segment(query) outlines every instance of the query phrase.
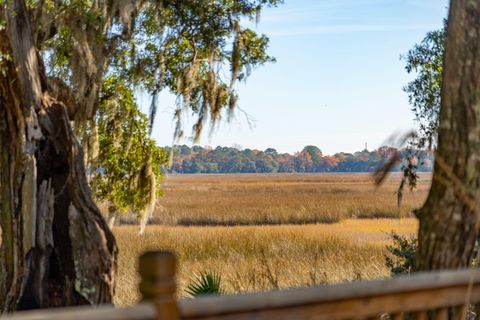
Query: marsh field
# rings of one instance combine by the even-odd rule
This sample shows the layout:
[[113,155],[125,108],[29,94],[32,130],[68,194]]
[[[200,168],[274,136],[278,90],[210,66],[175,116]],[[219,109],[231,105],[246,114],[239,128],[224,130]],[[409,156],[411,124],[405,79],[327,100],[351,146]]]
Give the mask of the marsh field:
[[121,305],[134,303],[138,300],[136,266],[137,258],[143,251],[151,249],[168,249],[176,252],[178,259],[178,296],[185,296],[185,288],[195,275],[207,271],[221,274],[223,290],[227,293],[239,293],[264,290],[372,279],[389,277],[389,273],[385,265],[386,246],[389,242],[389,234],[393,231],[404,235],[415,234],[418,222],[412,217],[412,211],[424,203],[430,184],[430,174],[421,174],[417,188],[412,192],[405,189],[401,206],[398,210],[396,191],[400,182],[400,174],[392,174],[381,187],[374,186],[371,173],[349,174],[265,174],[195,175],[171,175],[166,178],[164,185],[165,196],[159,200],[158,206],[144,235],[138,235],[138,227],[133,225],[121,225],[114,228],[120,252],[115,303]]

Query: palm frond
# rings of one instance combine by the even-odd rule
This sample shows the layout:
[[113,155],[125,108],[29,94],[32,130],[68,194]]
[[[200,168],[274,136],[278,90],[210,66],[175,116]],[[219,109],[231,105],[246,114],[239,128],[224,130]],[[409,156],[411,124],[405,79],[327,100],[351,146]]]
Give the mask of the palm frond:
[[186,287],[186,292],[193,297],[197,297],[203,295],[219,294],[223,294],[223,291],[221,287],[221,278],[220,274],[216,273],[207,272],[203,272],[198,275],[195,275],[192,279],[192,283]]

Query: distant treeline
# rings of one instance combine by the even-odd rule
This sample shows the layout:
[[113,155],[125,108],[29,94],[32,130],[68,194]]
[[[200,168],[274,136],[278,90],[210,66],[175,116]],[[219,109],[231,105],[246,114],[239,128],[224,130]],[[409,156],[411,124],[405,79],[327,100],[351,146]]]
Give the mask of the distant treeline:
[[[179,145],[173,147],[173,155],[172,164],[168,171],[174,173],[282,173],[325,172],[372,172],[383,166],[398,150],[387,146],[371,151],[365,150],[353,153],[337,153],[333,155],[323,155],[320,149],[315,146],[305,146],[302,151],[291,154],[277,152],[274,148],[269,148],[263,151],[252,149],[240,149],[232,147],[218,147],[214,148],[208,147]],[[417,159],[418,171],[432,171],[433,155],[424,151],[400,150],[400,157],[403,161],[394,166],[392,171],[400,171],[406,158],[414,154]],[[167,151],[171,151],[171,147],[166,147]]]

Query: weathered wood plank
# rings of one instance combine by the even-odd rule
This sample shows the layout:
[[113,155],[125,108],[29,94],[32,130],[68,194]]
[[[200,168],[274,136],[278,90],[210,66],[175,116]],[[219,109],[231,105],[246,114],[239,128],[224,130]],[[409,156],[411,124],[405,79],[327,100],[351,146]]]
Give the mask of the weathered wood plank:
[[48,309],[31,311],[26,311],[0,317],[3,320],[87,320],[148,320],[155,319],[157,311],[154,305],[150,303],[142,303],[129,308],[116,308],[112,306],[103,306],[95,308],[88,306],[65,308]]
[[295,313],[301,318],[310,318],[321,319],[323,314],[335,318],[366,317],[380,314],[384,312],[395,313],[410,311],[428,310],[462,304],[465,298],[469,281],[473,281],[474,288],[470,299],[475,302],[480,300],[480,272],[469,270],[449,271],[433,273],[421,273],[407,277],[401,277],[389,280],[351,283],[333,286],[323,286],[262,293],[232,296],[205,297],[193,300],[179,300],[179,306],[182,319],[212,319],[219,318],[226,319],[225,316],[235,316],[231,319],[245,319],[253,315],[262,319],[269,317],[286,318],[290,317]]
[[[336,301],[322,302],[281,307],[277,306],[273,307],[268,301],[264,301],[265,304],[261,307],[254,308],[244,301],[243,305],[236,299],[231,299],[231,305],[218,304],[213,300],[205,300],[202,309],[197,309],[197,314],[190,313],[188,316],[185,311],[193,311],[185,308],[186,304],[180,305],[181,319],[249,319],[253,318],[258,319],[340,319],[356,317],[367,317],[376,315],[386,311],[395,313],[412,311],[412,312],[438,308],[455,303],[464,296],[466,289],[462,287],[454,287],[454,288],[430,290],[414,293],[399,293],[368,298],[347,299]],[[236,310],[228,312],[227,309]],[[239,312],[240,308],[245,311]],[[480,297],[478,292],[476,298]],[[200,315],[198,311],[203,311]],[[224,311],[222,314],[218,311]]]
[[[414,313],[417,319],[426,319],[426,310],[435,310],[434,318],[440,320],[448,319],[448,307],[455,307],[456,315],[460,314],[458,306],[464,304],[470,280],[473,284],[470,297],[471,302],[480,302],[480,272],[469,270],[418,274],[407,277],[380,281],[361,282],[331,286],[325,286],[231,296],[219,296],[178,300],[179,319],[220,319],[224,320],[255,319],[315,319],[319,320],[336,319],[380,318],[381,314],[390,313],[393,320],[403,319],[403,313]],[[19,313],[6,317],[0,317],[3,320],[48,320],[67,319],[71,320],[88,319],[129,319],[134,320],[161,319],[170,320],[175,318],[168,313],[161,316],[159,299],[171,299],[173,291],[170,279],[174,269],[174,263],[161,267],[156,263],[166,257],[153,256],[150,266],[146,267],[149,263],[142,263],[143,280],[141,290],[145,297],[153,300],[130,308],[120,309],[109,307],[92,308],[88,307],[35,311]]]

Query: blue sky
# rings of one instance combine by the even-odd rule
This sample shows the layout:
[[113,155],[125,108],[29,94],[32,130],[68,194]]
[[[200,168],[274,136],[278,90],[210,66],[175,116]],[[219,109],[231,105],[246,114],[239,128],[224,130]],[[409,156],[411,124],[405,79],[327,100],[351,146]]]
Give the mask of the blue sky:
[[[285,4],[276,8],[265,9],[256,31],[270,36],[270,54],[276,57],[277,63],[263,66],[253,72],[247,83],[239,85],[239,106],[255,120],[254,126],[250,127],[245,116],[240,111],[231,123],[224,123],[210,136],[207,129],[200,141],[199,145],[224,146],[240,145],[245,148],[265,149],[270,146],[282,152],[295,152],[310,144],[317,145],[326,155],[341,151],[350,152],[361,150],[367,141],[369,150],[385,144],[392,135],[404,132],[414,127],[413,115],[402,87],[413,77],[405,72],[400,56],[421,40],[428,31],[441,28],[443,19],[447,14],[448,0],[285,0]],[[174,98],[162,93],[153,135],[160,145],[171,145],[173,130],[172,117]],[[191,140],[186,137],[180,142],[191,145]],[[141,99],[145,105],[147,99]]]

